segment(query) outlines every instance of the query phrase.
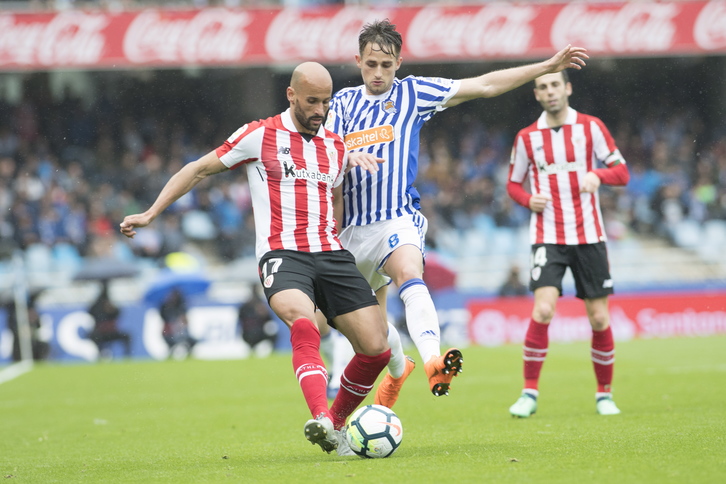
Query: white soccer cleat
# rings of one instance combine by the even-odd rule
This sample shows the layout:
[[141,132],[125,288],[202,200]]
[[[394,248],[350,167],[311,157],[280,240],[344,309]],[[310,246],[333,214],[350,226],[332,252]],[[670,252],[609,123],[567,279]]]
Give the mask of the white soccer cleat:
[[308,420],[304,427],[305,438],[312,443],[319,445],[325,452],[329,453],[338,448],[339,440],[334,429],[332,421],[321,413],[317,418]]
[[611,396],[602,396],[596,399],[596,405],[597,413],[601,415],[616,415],[621,413],[620,409],[616,405],[613,400]]
[[346,437],[346,428],[342,428],[344,429],[334,431],[338,440],[337,454],[340,456],[352,456],[356,455],[350,447]]
[[510,415],[521,418],[526,418],[534,414],[537,409],[537,397],[529,393],[523,392],[519,398],[509,409]]

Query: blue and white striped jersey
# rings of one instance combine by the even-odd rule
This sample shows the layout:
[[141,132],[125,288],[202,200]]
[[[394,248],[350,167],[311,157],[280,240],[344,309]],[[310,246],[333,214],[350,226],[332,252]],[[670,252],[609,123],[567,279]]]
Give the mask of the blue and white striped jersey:
[[413,186],[418,170],[419,134],[423,124],[437,112],[445,109],[444,105],[459,89],[460,81],[450,79],[409,76],[401,80],[395,78],[391,89],[384,94],[373,96],[366,94],[365,85],[340,90],[332,97],[326,127],[344,138],[347,150],[368,152],[386,160],[374,176],[356,166],[345,177],[343,186],[344,212],[342,226],[365,225],[378,221],[391,219],[414,213],[419,207],[419,194]]

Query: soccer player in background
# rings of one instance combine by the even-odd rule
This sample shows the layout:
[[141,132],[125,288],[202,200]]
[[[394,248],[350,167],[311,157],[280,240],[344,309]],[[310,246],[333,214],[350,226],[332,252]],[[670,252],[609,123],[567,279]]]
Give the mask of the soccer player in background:
[[[435,113],[469,100],[497,96],[533,80],[538,76],[568,68],[580,69],[588,57],[584,48],[567,46],[547,61],[488,73],[475,78],[459,80],[411,76],[401,80],[395,77],[401,63],[402,37],[387,19],[365,25],[359,36],[359,52],[355,60],[361,71],[364,85],[340,90],[333,98],[326,126],[343,137],[351,158],[372,154],[386,161],[376,174],[353,168],[347,175],[342,186],[343,207],[341,243],[355,255],[359,269],[374,289],[385,318],[387,287],[392,280],[396,285],[403,303],[409,333],[421,356],[431,392],[436,396],[448,394],[451,381],[462,369],[463,358],[460,349],[452,348],[441,355],[439,322],[432,298],[423,280],[425,235],[428,221],[419,211],[419,194],[413,185],[417,174],[420,129]],[[389,343],[392,355],[388,370],[375,395],[375,403],[393,407],[403,382],[414,367],[414,361],[404,355],[396,328],[389,323]]]
[[[127,216],[120,225],[122,234],[132,238],[136,233],[134,229],[147,226],[164,210],[207,176],[246,165],[252,198],[256,233],[256,249],[260,278],[269,304],[278,317],[290,328],[293,367],[312,417],[304,426],[305,438],[328,452],[337,449],[340,455],[353,455],[342,434],[346,419],[372,389],[378,376],[390,359],[385,320],[381,316],[374,293],[356,268],[354,257],[343,248],[336,234],[333,213],[332,188],[341,183],[345,169],[355,166],[374,172],[378,170],[377,160],[372,156],[349,159],[341,137],[323,127],[332,94],[332,78],[321,64],[306,62],[295,68],[287,92],[290,109],[276,116],[246,124],[229,137],[224,144],[195,161],[186,165],[169,180],[147,212]],[[356,354],[345,368],[343,383],[330,409],[326,396],[327,372],[319,353],[320,334],[314,318],[317,306],[353,346]]]
[[[514,142],[507,190],[513,200],[532,211],[530,227],[531,251],[530,290],[534,291],[534,305],[523,348],[524,370],[524,388],[520,397],[509,409],[513,416],[525,418],[536,412],[540,372],[548,351],[548,327],[555,313],[557,299],[562,293],[562,280],[568,266],[574,278],[577,298],[583,299],[592,330],[591,356],[597,381],[596,410],[600,415],[612,415],[621,413],[611,397],[614,356],[614,343],[609,321],[608,297],[613,291],[606,246],[606,236],[599,204],[598,188],[602,184],[621,186],[627,184],[629,177],[628,169],[609,131],[600,119],[576,111],[568,105],[572,87],[566,71],[540,76],[534,82],[534,96],[545,110],[535,123],[519,132]],[[524,189],[523,183],[528,176],[531,194]],[[596,168],[599,161],[604,167]]]

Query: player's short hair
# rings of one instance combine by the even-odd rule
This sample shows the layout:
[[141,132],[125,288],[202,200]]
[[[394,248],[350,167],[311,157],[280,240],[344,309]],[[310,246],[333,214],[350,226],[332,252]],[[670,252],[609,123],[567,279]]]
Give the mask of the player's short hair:
[[395,30],[396,26],[387,19],[380,21],[374,21],[363,26],[359,36],[359,52],[362,56],[366,47],[369,43],[373,43],[377,44],[385,54],[390,55],[399,56],[402,48],[402,38],[400,33]]
[[[560,73],[562,76],[564,84],[566,84],[570,82],[569,73],[568,75],[567,69],[563,69]],[[533,82],[535,89],[537,86],[537,80],[536,78]]]

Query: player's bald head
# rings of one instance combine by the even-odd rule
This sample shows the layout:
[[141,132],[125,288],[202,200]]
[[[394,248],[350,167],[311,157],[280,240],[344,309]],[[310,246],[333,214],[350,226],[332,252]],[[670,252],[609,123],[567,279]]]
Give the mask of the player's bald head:
[[328,112],[330,100],[332,96],[332,78],[327,69],[317,62],[306,62],[297,66],[294,70],[291,78],[290,85],[287,89],[287,96],[293,116],[293,120],[299,132],[310,134],[316,134],[324,122]]
[[328,70],[323,66],[316,62],[305,62],[298,65],[294,70],[291,77],[290,86],[296,91],[312,89],[317,90],[330,90],[332,94],[332,79]]

